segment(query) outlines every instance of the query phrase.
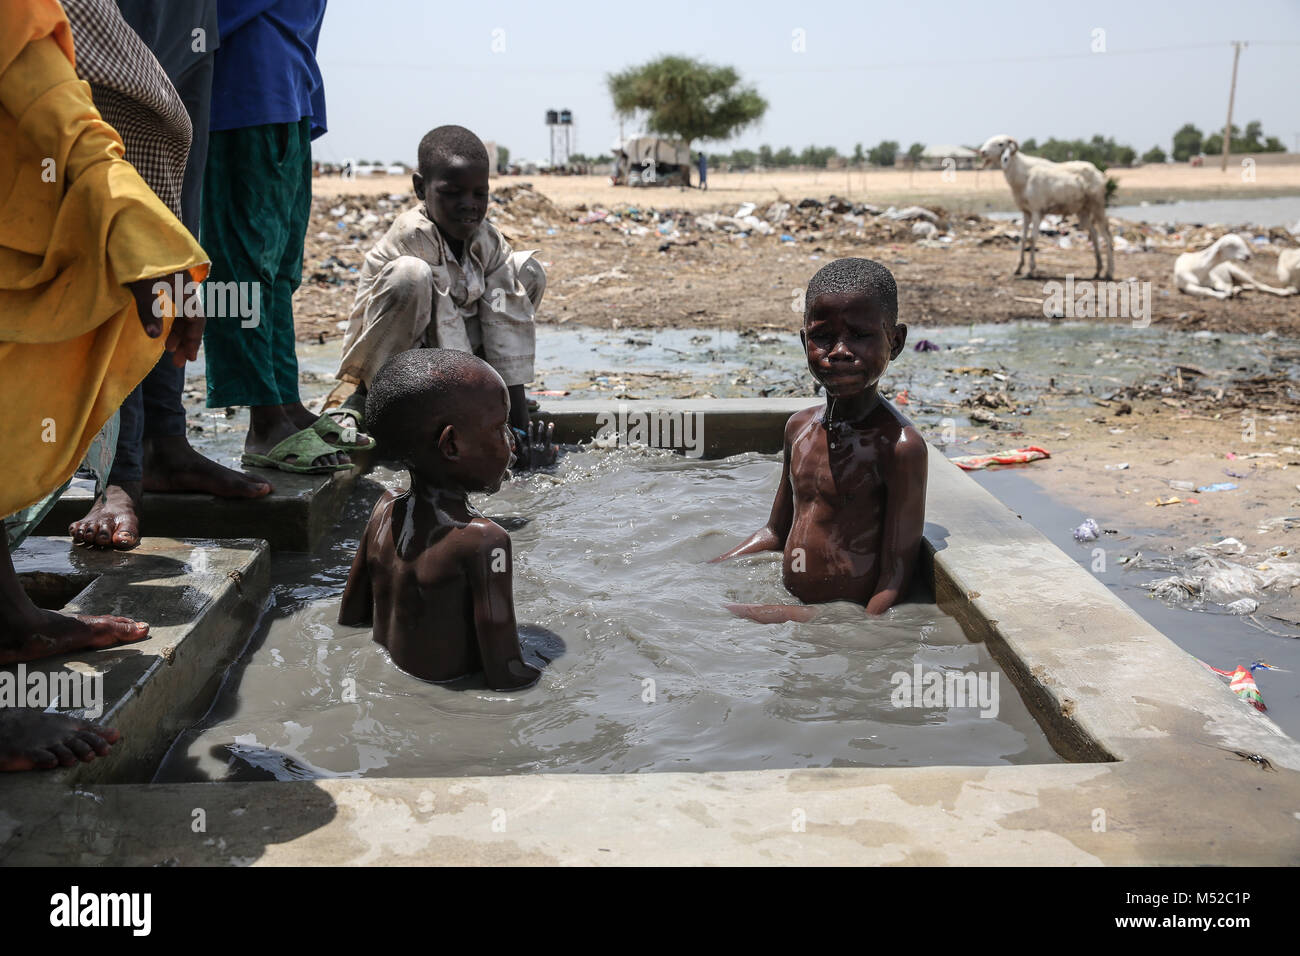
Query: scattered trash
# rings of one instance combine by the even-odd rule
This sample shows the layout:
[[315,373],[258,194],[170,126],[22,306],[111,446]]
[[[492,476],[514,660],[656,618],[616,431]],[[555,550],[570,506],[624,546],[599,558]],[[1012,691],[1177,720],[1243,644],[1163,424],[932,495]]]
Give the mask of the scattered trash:
[[1072,532],[1075,541],[1082,543],[1097,540],[1100,536],[1101,532],[1100,528],[1094,519],[1089,518],[1077,527]]
[[1160,507],[1174,505],[1183,503],[1183,499],[1176,497],[1170,497],[1166,499],[1158,498],[1149,504],[1156,507]]
[[898,393],[893,400],[895,404],[906,405],[910,404],[908,390],[905,389]]
[[1180,480],[1171,480],[1167,482],[1172,490],[1186,492],[1196,490],[1195,482]]
[[[1285,592],[1300,584],[1300,563],[1282,561],[1270,553],[1251,566],[1228,560],[1220,554],[1244,554],[1245,546],[1236,539],[1225,539],[1214,545],[1189,549],[1184,555],[1192,564],[1183,573],[1149,582],[1142,586],[1157,597],[1173,605],[1199,607],[1207,602],[1229,607],[1243,597],[1257,601],[1268,592]],[[1232,613],[1254,613],[1234,609]]]
[[913,350],[917,352],[941,351],[941,346],[927,339],[921,339],[914,345]]
[[1216,492],[1236,490],[1239,486],[1234,483],[1228,482],[1221,482],[1205,486],[1201,486],[1194,489],[1199,493],[1212,493]]
[[1236,615],[1248,615],[1253,613],[1258,610],[1259,605],[1256,600],[1249,598],[1241,598],[1225,605],[1225,609],[1230,613]]
[[1042,459],[1050,458],[1050,452],[1038,446],[1029,446],[1024,448],[984,455],[958,456],[949,460],[964,470],[980,470],[993,465],[1001,465],[1020,464]]
[[1103,466],[1107,470],[1129,470],[1130,464],[1126,462]]

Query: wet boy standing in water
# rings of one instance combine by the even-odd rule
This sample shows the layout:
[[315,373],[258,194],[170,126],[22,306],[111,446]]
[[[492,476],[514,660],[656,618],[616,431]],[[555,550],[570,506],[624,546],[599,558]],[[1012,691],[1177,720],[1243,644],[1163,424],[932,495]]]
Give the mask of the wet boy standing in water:
[[[802,337],[810,370],[827,395],[827,402],[792,415],[785,429],[783,472],[767,525],[714,561],[770,550],[784,550],[784,586],[806,605],[844,600],[864,605],[868,614],[881,614],[904,597],[916,564],[923,529],[927,467],[926,445],[917,430],[878,394],[878,384],[890,362],[898,357],[906,341],[906,326],[898,322],[897,288],[891,272],[875,261],[858,258],[838,259],[819,270],[808,285]],[[735,613],[762,623],[813,619],[815,610],[797,605],[727,605]]]
[[364,414],[373,437],[400,455],[410,472],[410,489],[401,494],[386,491],[374,508],[351,569],[342,600],[339,623],[354,626],[373,625],[373,639],[386,647],[399,668],[424,681],[447,681],[482,670],[489,686],[502,691],[534,684],[541,672],[523,661],[513,607],[511,542],[507,532],[468,504],[468,493],[497,491],[513,458],[508,415],[511,406],[504,381],[488,364],[466,352],[416,348],[393,357],[373,378]]

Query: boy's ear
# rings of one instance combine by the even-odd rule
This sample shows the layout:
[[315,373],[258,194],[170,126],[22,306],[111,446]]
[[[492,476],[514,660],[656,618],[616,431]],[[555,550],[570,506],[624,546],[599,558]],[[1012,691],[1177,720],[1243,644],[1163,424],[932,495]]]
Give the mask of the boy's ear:
[[450,461],[458,460],[459,454],[456,431],[454,425],[446,425],[438,437],[437,446],[444,458]]
[[907,334],[907,325],[900,323],[896,323],[894,328],[893,337],[893,342],[891,350],[891,361],[896,360],[901,353],[906,342]]
[[418,172],[412,173],[412,186],[417,199],[423,201],[425,197],[425,183],[422,175]]
[[799,332],[800,342],[806,351],[807,342],[806,329],[801,328]]

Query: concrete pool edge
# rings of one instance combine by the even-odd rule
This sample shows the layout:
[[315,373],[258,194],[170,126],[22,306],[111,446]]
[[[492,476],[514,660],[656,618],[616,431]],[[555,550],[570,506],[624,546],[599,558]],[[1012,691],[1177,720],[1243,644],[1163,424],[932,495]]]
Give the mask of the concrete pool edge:
[[[1300,862],[1300,745],[1247,705],[1065,555],[932,449],[926,535],[937,600],[976,640],[984,640],[1059,750],[1070,759],[1102,762],[997,767],[781,770],[686,774],[544,775],[480,778],[326,780],[251,784],[119,785],[78,792],[49,787],[10,788],[0,818],[0,862],[145,864],[718,863],[1276,864]],[[581,403],[567,423],[566,441],[621,405],[636,411],[700,412],[706,432],[739,423],[760,438],[749,447],[772,452],[772,427],[816,399]],[[1264,754],[1277,770],[1269,773],[1227,751]],[[206,829],[191,827],[195,809],[204,809]],[[564,403],[554,403],[543,414],[561,420]]]

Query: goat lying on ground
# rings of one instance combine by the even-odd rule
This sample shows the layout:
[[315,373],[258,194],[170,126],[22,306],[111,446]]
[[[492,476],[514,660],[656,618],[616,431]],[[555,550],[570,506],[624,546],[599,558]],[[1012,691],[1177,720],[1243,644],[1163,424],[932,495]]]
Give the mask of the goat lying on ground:
[[1106,279],[1113,278],[1114,248],[1105,208],[1105,178],[1093,163],[1082,161],[1056,163],[1042,158],[1022,155],[1017,140],[1005,134],[989,138],[979,151],[986,166],[995,161],[999,162],[1022,215],[1021,255],[1014,274],[1021,274],[1027,248],[1029,255],[1028,277],[1034,277],[1036,267],[1035,258],[1040,223],[1045,214],[1075,215],[1090,237],[1096,258],[1096,278],[1101,277],[1103,272],[1098,228],[1105,235],[1107,247]]
[[1229,232],[1202,251],[1181,254],[1174,263],[1175,286],[1182,292],[1225,300],[1241,291],[1256,290],[1282,296],[1293,294],[1290,289],[1277,289],[1260,283],[1234,262],[1250,260],[1251,252],[1246,242],[1235,234]]

